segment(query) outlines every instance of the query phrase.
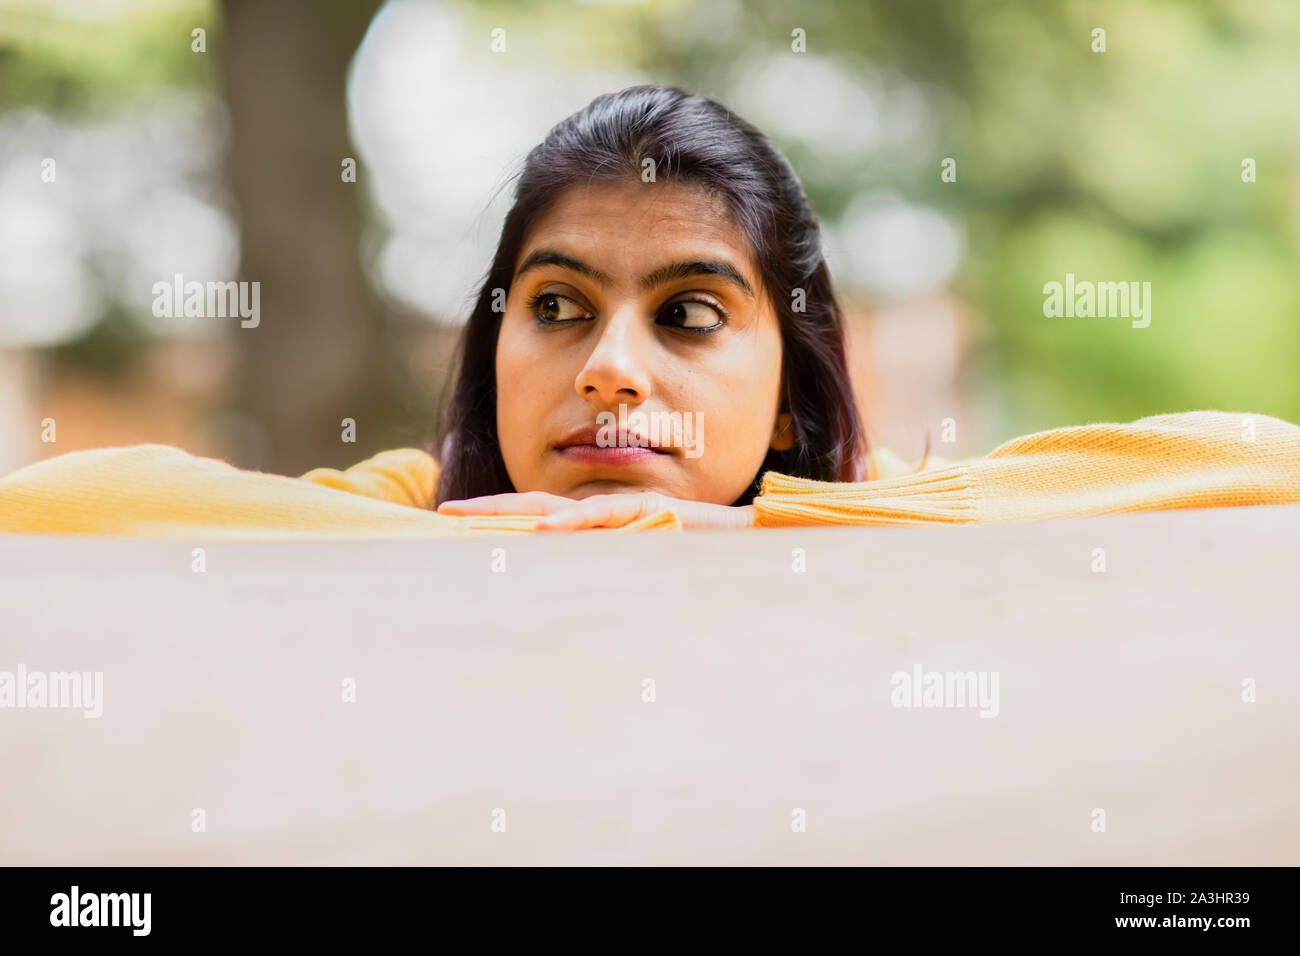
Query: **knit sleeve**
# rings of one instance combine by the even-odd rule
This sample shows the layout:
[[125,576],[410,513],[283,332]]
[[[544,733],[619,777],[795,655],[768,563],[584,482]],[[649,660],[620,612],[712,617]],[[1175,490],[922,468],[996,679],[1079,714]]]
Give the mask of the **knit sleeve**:
[[29,465],[0,479],[0,532],[167,537],[270,537],[288,534],[438,535],[457,532],[464,523],[417,508],[403,507],[395,487],[385,487],[380,477],[357,474],[357,487],[370,489],[371,495],[344,494],[323,482],[239,469],[223,461],[194,455],[179,448],[155,443],[69,452]]
[[403,448],[381,452],[345,470],[329,468],[316,468],[301,476],[303,480],[399,504],[420,508],[430,508],[434,499],[439,475],[439,465],[433,457],[420,449]]
[[1127,424],[1107,423],[1058,428],[1010,440],[985,456],[911,474],[858,483],[825,483],[770,472],[764,476],[761,495],[754,500],[755,526],[980,523],[1039,520],[1138,511],[1300,502],[1300,427],[1267,415],[1197,411],[1151,416]]
[[[271,538],[301,536],[393,537],[398,536],[437,537],[462,534],[511,535],[533,532],[539,518],[535,515],[445,516],[428,509],[437,477],[437,462],[415,448],[386,451],[346,470],[315,469],[300,478],[243,470],[217,459],[201,457],[168,445],[141,444],[69,452],[28,465],[0,479],[0,533],[135,536],[197,540],[212,538]],[[665,511],[610,531],[616,532],[682,528],[675,512]]]

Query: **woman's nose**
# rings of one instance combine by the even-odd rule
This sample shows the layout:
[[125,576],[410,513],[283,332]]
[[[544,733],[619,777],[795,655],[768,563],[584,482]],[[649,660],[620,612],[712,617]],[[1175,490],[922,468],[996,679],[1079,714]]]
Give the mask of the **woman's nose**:
[[575,381],[577,394],[602,407],[612,407],[620,403],[638,404],[650,397],[651,379],[649,369],[649,352],[653,342],[633,309],[629,307],[611,315],[604,325],[593,349]]

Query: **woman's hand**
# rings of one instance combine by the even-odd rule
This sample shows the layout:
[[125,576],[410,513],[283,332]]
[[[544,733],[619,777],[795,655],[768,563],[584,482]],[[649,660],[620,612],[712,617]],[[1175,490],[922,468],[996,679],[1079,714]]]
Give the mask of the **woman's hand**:
[[543,515],[537,526],[537,531],[559,531],[619,527],[667,509],[672,509],[686,529],[715,528],[746,528],[753,524],[752,506],[736,507],[677,499],[651,492],[599,495],[577,500],[542,492],[504,494],[444,502],[436,509],[440,515]]

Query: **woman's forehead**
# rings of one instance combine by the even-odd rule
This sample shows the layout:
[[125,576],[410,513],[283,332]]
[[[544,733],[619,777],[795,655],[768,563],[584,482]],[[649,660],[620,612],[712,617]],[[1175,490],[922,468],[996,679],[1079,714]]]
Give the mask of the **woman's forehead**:
[[733,223],[724,200],[702,189],[679,183],[597,183],[568,187],[530,226],[519,255],[519,264],[541,248],[560,250],[584,261],[599,260],[599,268],[616,279],[631,271],[639,274],[666,258],[721,258],[731,261],[740,271],[753,273],[752,249],[745,234]]

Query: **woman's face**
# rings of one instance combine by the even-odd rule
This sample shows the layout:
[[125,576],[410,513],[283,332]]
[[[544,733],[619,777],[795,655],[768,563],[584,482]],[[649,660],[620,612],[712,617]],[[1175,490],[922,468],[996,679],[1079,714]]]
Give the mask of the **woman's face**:
[[497,429],[504,462],[516,491],[542,491],[573,498],[644,491],[717,504],[733,504],[753,481],[771,444],[778,413],[782,352],[778,323],[745,237],[732,223],[722,201],[683,183],[636,183],[575,186],[565,191],[527,233],[505,305],[496,351]]

